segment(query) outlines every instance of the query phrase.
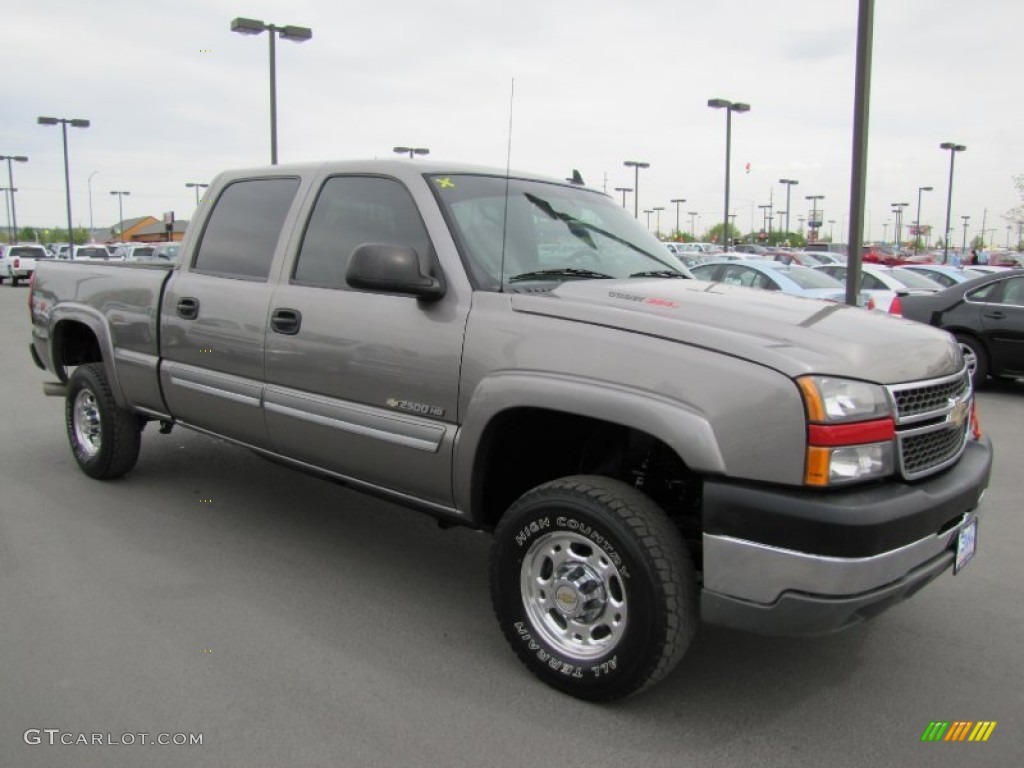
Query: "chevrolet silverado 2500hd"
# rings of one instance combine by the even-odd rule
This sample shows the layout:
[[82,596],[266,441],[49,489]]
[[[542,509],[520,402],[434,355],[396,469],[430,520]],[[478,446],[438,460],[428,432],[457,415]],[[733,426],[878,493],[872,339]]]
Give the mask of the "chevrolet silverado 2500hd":
[[135,466],[144,424],[179,425],[223,437],[280,461],[458,523],[493,532],[490,591],[500,627],[525,666],[549,684],[580,698],[606,701],[630,694],[665,676],[683,656],[700,620],[768,634],[821,634],[863,621],[966,562],[973,553],[980,504],[989,476],[992,449],[978,427],[970,380],[956,341],[942,331],[851,307],[684,278],[663,246],[608,196],[573,184],[479,168],[394,160],[279,166],[222,173],[186,233],[179,266],[40,262],[30,294],[33,358],[60,381],[47,387],[66,396],[66,426],[73,454],[82,471],[100,480],[121,477]]

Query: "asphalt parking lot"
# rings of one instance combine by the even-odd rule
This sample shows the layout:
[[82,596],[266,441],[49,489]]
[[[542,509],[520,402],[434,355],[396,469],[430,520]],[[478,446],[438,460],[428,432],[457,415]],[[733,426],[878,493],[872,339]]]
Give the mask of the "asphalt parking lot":
[[[100,484],[77,471],[65,441],[62,400],[42,396],[43,374],[29,361],[27,288],[0,286],[0,717],[0,765],[7,766],[684,766],[1005,766],[1018,764],[1024,751],[1024,577],[1021,462],[1024,452],[1024,381],[998,383],[979,394],[981,425],[996,444],[996,462],[979,529],[978,555],[959,576],[947,575],[868,625],[824,639],[764,638],[707,627],[670,679],[643,695],[607,707],[582,703],[552,691],[526,673],[507,646],[492,616],[487,589],[488,537],[464,530],[441,530],[425,517],[265,462],[245,450],[179,429],[166,437],[147,427],[139,465],[124,480]],[[933,720],[997,721],[987,743],[921,743],[922,732]],[[141,744],[141,734],[201,735],[202,744]],[[133,744],[60,744],[96,733]]]

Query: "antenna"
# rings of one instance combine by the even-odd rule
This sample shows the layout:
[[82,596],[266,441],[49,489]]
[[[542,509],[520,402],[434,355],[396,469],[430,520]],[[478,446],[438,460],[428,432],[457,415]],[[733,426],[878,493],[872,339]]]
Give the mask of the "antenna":
[[509,184],[512,142],[512,125],[514,94],[514,79],[512,77],[510,97],[507,151],[506,168],[504,209],[503,217],[502,238],[499,281],[499,292],[504,292],[504,283],[506,240],[508,208],[509,198]]

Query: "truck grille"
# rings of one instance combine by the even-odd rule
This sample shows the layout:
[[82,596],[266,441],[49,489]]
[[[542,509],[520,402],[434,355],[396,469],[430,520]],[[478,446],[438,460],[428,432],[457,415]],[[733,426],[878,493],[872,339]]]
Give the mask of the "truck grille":
[[965,368],[961,373],[940,379],[889,386],[888,390],[896,412],[896,439],[898,462],[901,475],[909,481],[933,474],[957,461],[965,448],[970,425],[969,417],[972,394],[969,376]]

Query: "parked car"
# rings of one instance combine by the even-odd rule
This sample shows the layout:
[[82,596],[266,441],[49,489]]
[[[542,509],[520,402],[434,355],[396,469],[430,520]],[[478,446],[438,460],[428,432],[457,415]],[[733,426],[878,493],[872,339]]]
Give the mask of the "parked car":
[[739,253],[752,254],[757,258],[762,258],[770,252],[766,247],[751,243],[741,243],[733,246],[733,251]]
[[35,271],[37,260],[47,258],[47,252],[43,246],[36,244],[17,244],[15,245],[0,246],[0,284],[6,279],[10,281],[11,286],[16,287],[21,280],[28,280]]
[[903,317],[930,324],[954,334],[959,343],[976,387],[984,384],[988,376],[1024,377],[1024,270],[1012,270],[970,279],[932,295],[907,297],[903,302]]
[[[872,297],[876,309],[896,315],[901,314],[902,299],[908,295],[937,293],[943,286],[916,272],[900,267],[890,267],[874,264],[863,264],[861,274],[861,289]],[[830,275],[845,284],[847,279],[848,267],[844,265],[819,265],[816,269]]]
[[155,249],[152,244],[126,243],[119,246],[114,250],[112,258],[118,260],[122,260],[130,262],[135,261],[143,261],[152,255]]
[[177,265],[180,248],[180,243],[160,243],[154,245],[154,250],[148,260],[155,262],[171,262]]
[[[799,265],[786,265],[770,261],[748,260],[738,261],[717,261],[695,267],[690,270],[697,279],[781,292],[792,295],[841,302],[845,301],[845,286],[830,275]],[[863,305],[868,306],[868,296],[862,293]]]
[[924,275],[945,288],[964,282],[983,275],[983,272],[974,271],[973,267],[958,267],[946,264],[904,264],[904,268]]
[[97,243],[91,243],[82,245],[76,245],[73,254],[73,260],[76,261],[86,260],[91,261],[108,261],[113,258],[110,252],[105,245]]

